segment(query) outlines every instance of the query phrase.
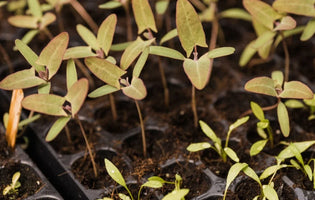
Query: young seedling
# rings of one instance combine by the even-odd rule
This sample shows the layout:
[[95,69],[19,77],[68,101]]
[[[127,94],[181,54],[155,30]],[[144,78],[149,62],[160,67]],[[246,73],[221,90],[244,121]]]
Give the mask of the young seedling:
[[221,140],[221,139],[217,137],[213,130],[204,122],[200,120],[199,122],[201,128],[205,135],[211,139],[213,143],[213,145],[212,145],[208,142],[193,143],[188,146],[187,150],[191,152],[195,152],[210,148],[214,149],[219,155],[222,159],[224,163],[226,163],[228,157],[234,161],[239,163],[239,159],[235,151],[228,147],[228,143],[232,132],[235,129],[248,121],[249,117],[250,116],[248,116],[239,119],[229,126],[229,128],[224,147]]
[[250,80],[246,83],[244,87],[247,91],[266,95],[276,97],[277,99],[277,103],[273,105],[265,107],[261,109],[265,111],[270,110],[277,108],[278,121],[280,125],[281,133],[282,131],[283,136],[288,137],[290,132],[290,128],[288,112],[285,104],[281,102],[281,99],[289,98],[296,99],[313,99],[313,93],[311,89],[306,85],[299,81],[288,81],[290,82],[283,81],[283,73],[280,71],[273,71],[271,77],[272,78],[266,77],[260,77],[254,78]]
[[308,120],[312,120],[315,119],[315,94],[314,97],[311,99],[304,99],[303,102],[302,102],[298,100],[287,100],[285,103],[285,104],[288,108],[297,109],[308,109],[309,111],[309,115]]
[[6,186],[3,190],[3,196],[12,195],[17,195],[18,193],[18,188],[22,187],[21,186],[21,183],[19,182],[20,174],[21,176],[20,172],[15,172],[12,177],[12,180],[10,185]]
[[[150,177],[145,183],[141,185],[139,190],[138,193],[137,199],[140,200],[141,192],[144,187],[147,187],[155,189],[162,188],[164,184],[173,184],[175,185],[175,189],[164,197],[163,200],[182,200],[184,197],[189,191],[188,189],[180,189],[181,181],[182,183],[182,179],[177,173],[175,177],[176,178],[175,182],[170,182],[163,179],[159,177],[155,176]],[[122,175],[115,165],[112,162],[105,158],[105,167],[107,171],[107,172],[114,181],[126,189],[128,193],[128,195],[121,193],[118,194],[121,199],[126,200],[134,200],[134,198],[129,189]],[[106,197],[101,200],[112,200],[112,198],[111,198]]]

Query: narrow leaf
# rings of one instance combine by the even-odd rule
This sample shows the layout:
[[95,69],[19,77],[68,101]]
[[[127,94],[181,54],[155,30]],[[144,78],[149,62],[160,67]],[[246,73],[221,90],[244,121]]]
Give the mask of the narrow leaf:
[[226,18],[241,19],[247,21],[252,21],[252,19],[251,15],[247,13],[244,9],[236,8],[233,8],[225,10],[221,12],[220,12],[219,16],[221,17],[219,18]]
[[107,172],[112,179],[120,185],[124,187],[127,187],[126,183],[122,175],[115,165],[109,160],[105,158],[105,167],[107,171]]
[[205,39],[205,34],[202,25],[198,16],[198,15],[193,7],[189,2],[188,0],[178,0],[176,6],[176,25],[178,33],[179,38],[182,46],[186,52],[187,57],[189,57],[190,56],[193,49],[196,45],[198,45],[202,47],[207,47],[207,45]]
[[277,93],[274,87],[274,82],[271,78],[267,77],[258,77],[250,80],[246,83],[244,87],[247,91],[255,93],[263,94],[276,97],[277,95]]
[[297,100],[290,100],[292,99],[285,101],[285,103],[286,107],[295,109],[304,108],[305,108],[305,106],[301,101]]
[[122,42],[124,43],[113,44],[110,49],[112,51],[123,51],[133,42]]
[[[32,40],[40,31],[36,29],[35,30],[33,29],[31,30],[30,30],[22,37],[21,41],[25,43],[26,44],[28,44],[31,40],[32,42]],[[15,46],[13,49],[16,50],[17,50]]]
[[274,188],[272,186],[268,185],[263,185],[263,192],[265,197],[270,200],[279,200],[278,195]]
[[48,142],[49,142],[55,139],[58,135],[63,129],[70,120],[71,118],[71,116],[67,116],[65,117],[61,117],[55,121],[55,122],[50,129],[46,136],[45,140]]
[[267,178],[278,171],[278,170],[282,168],[286,168],[288,166],[285,164],[281,164],[283,165],[277,165],[271,166],[265,169],[261,175],[260,174],[260,179],[262,180]]
[[66,100],[70,102],[71,106],[71,112],[73,117],[75,116],[80,109],[86,97],[88,90],[88,80],[85,78],[81,78],[81,79],[74,83],[69,90],[66,96],[65,95]]
[[209,59],[207,54],[205,54],[197,60],[188,59],[188,58],[185,59],[183,64],[184,70],[189,79],[194,87],[195,87],[200,90],[204,88],[208,82],[210,77],[210,59]]
[[63,109],[63,105],[65,101],[65,99],[66,98],[55,95],[49,94],[34,94],[28,96],[24,98],[22,102],[22,106],[26,109],[45,114],[49,115],[60,116],[67,116],[66,112]]
[[249,120],[249,116],[246,116],[239,119],[237,119],[234,123],[229,126],[229,130],[228,133],[232,132],[233,130],[247,122]]
[[253,46],[255,42],[255,40],[251,42],[245,47],[245,48],[242,53],[239,61],[239,65],[242,67],[246,65],[255,54],[257,51],[257,49],[253,48]]
[[142,70],[146,62],[149,55],[149,47],[145,48],[144,50],[137,61],[137,62],[134,67],[133,71],[133,75],[131,76],[135,77],[139,77]]
[[290,132],[290,126],[288,112],[285,106],[281,101],[278,105],[277,109],[278,119],[281,131],[282,131],[283,136],[288,137]]
[[150,46],[150,54],[166,57],[179,60],[184,60],[185,58],[180,52],[174,49],[168,48],[169,47],[157,46]]
[[244,168],[243,171],[245,174],[254,180],[261,186],[261,182],[258,176],[254,170],[248,166]]
[[146,182],[141,186],[146,187],[153,188],[157,189],[155,188],[159,188],[163,187],[163,185],[160,181],[150,180]]
[[228,189],[230,185],[237,176],[244,168],[248,166],[246,163],[235,163],[235,164],[230,167],[232,168],[230,168],[227,176],[225,190],[224,194],[224,198],[223,198],[224,200]]
[[218,138],[214,132],[204,121],[200,120],[199,123],[202,130],[205,135],[211,139],[214,143],[218,143],[221,144],[221,140]]
[[93,74],[106,83],[115,87],[119,89],[120,88],[120,84],[119,81],[120,77],[126,73],[127,72],[123,70],[119,68],[119,67],[104,59],[103,59],[91,57],[85,59],[85,63],[86,65],[90,70]]
[[212,59],[225,56],[233,54],[235,50],[235,48],[231,47],[223,47],[219,48],[216,48],[208,52],[208,57]]
[[268,141],[266,138],[265,140],[261,140],[256,142],[251,146],[250,151],[250,156],[254,156],[260,153],[263,149]]
[[17,16],[12,16],[8,18],[8,22],[12,25],[21,28],[36,29],[38,28],[38,24],[39,18],[34,16],[29,16],[19,15],[15,15]]
[[170,31],[162,37],[160,41],[160,45],[161,45],[170,40],[176,37],[177,35],[178,37],[177,29],[173,29]]
[[67,89],[69,91],[73,84],[78,80],[77,73],[75,65],[74,60],[71,59],[67,61],[66,72]]
[[46,27],[52,23],[56,20],[56,16],[52,13],[51,12],[47,12],[47,14],[46,12],[42,18],[41,18],[40,22],[39,26],[40,24],[39,29],[41,30]]
[[104,9],[114,9],[122,6],[122,3],[118,1],[112,0],[113,1],[109,1],[103,4],[99,5],[99,8]]
[[232,149],[228,147],[226,147],[225,146],[224,151],[228,156],[230,158],[234,161],[237,162],[239,162],[239,159],[235,151]]
[[202,142],[200,143],[193,143],[189,145],[186,149],[191,152],[195,152],[210,148],[212,146],[207,142]]
[[48,44],[42,51],[36,63],[41,65],[45,65],[48,69],[49,71],[49,75],[48,79],[50,80],[57,72],[61,64],[63,57],[68,45],[69,40],[69,36],[67,32],[63,32],[58,35],[48,43]]
[[128,68],[131,64],[140,54],[147,46],[151,45],[152,41],[153,43],[155,39],[144,41],[139,37],[136,40],[130,44],[125,50],[121,58],[121,60],[120,65],[122,69],[127,70]]
[[99,28],[97,35],[97,41],[100,46],[104,52],[107,57],[109,51],[112,44],[113,39],[117,22],[117,17],[115,14],[111,14],[103,21]]
[[42,13],[39,1],[37,0],[28,0],[27,3],[28,1],[28,6],[32,15],[36,17],[42,17]]
[[179,190],[174,190],[170,193],[168,194],[164,197],[163,198],[162,200],[181,200],[188,194],[189,190],[190,189],[181,189]]
[[169,5],[170,0],[160,0],[156,2],[155,5],[156,13],[160,15],[166,14],[165,13]]
[[261,107],[256,103],[251,101],[250,103],[251,109],[253,113],[257,118],[258,119],[261,121],[263,121],[265,118],[264,113]]
[[77,47],[72,47],[67,49],[63,57],[63,60],[74,59],[78,58],[95,57],[97,56],[97,54],[93,53],[91,47],[89,46],[75,46]]
[[283,0],[275,0],[272,6],[277,10],[281,12],[307,16],[314,17],[315,17],[315,15],[314,0],[289,0],[291,1]]
[[130,200],[132,199],[128,196],[122,193],[119,193],[118,195],[121,200]]
[[76,26],[77,31],[80,36],[84,41],[87,44],[93,49],[96,50],[100,50],[101,47],[100,46],[97,40],[97,39],[93,33],[89,29],[84,26],[80,24]]
[[287,98],[304,99],[312,99],[313,97],[313,93],[311,89],[308,86],[301,82],[297,81],[292,81],[288,82],[285,82],[283,91],[279,96],[282,98]]
[[315,19],[311,19],[307,24],[302,34],[300,39],[301,41],[305,41],[309,39],[314,35],[315,31]]
[[31,69],[21,70],[9,75],[3,79],[0,83],[0,88],[3,89],[7,90],[20,89],[28,88],[40,85],[46,83],[46,81],[40,78],[35,76],[35,71],[32,67]]
[[156,24],[155,23],[154,16],[149,3],[148,0],[132,0],[132,6],[135,19],[136,23],[138,27],[138,35],[147,29],[150,29],[154,31],[155,32],[157,32]]
[[145,86],[143,82],[140,78],[134,77],[133,76],[131,83],[131,85],[122,88],[123,93],[127,96],[133,99],[137,100],[141,100],[145,98],[147,94],[147,91]]
[[96,89],[89,94],[88,97],[93,98],[95,98],[109,94],[110,94],[119,90],[121,89],[117,89],[117,88],[110,85],[105,85],[103,86],[102,86]]
[[261,48],[267,44],[268,44],[273,41],[275,34],[276,36],[276,32],[268,31],[266,31],[258,37],[253,44],[252,48],[259,50]]
[[[311,146],[315,144],[315,143],[314,139],[313,141],[296,142],[294,142],[295,147],[299,150],[300,153],[302,153],[306,150]],[[280,152],[278,156],[277,157],[281,160],[283,161],[284,160],[288,158],[294,157],[295,156],[291,151],[289,147],[286,148]]]

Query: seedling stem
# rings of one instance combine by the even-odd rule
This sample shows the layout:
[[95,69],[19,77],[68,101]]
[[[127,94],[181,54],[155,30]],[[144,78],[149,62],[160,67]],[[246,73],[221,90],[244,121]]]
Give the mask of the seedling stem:
[[135,102],[137,109],[140,122],[141,130],[142,137],[143,149],[143,153],[144,157],[147,157],[146,145],[146,141],[145,130],[144,124],[141,112],[139,104],[137,100],[135,100]]

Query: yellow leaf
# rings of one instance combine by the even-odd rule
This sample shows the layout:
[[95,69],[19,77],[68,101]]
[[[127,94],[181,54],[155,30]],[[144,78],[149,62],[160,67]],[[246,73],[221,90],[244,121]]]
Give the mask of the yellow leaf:
[[132,5],[133,11],[138,28],[138,34],[142,33],[145,30],[149,28],[155,32],[157,32],[157,30],[153,14],[150,6],[148,0],[132,0]]

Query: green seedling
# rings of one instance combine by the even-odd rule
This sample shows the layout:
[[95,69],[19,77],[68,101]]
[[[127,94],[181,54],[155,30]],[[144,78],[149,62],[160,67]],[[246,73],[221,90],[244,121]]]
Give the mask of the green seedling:
[[[305,151],[311,146],[315,144],[315,141],[307,141],[303,142],[299,142],[289,143],[285,149],[281,151],[277,157],[279,160],[283,161],[290,158],[295,157],[295,159],[290,159],[291,167],[293,167],[297,169],[297,170],[301,170],[308,178],[312,183],[313,181],[313,187],[315,190],[315,159],[313,158],[309,159],[307,163],[305,163],[301,153]],[[312,161],[313,163],[313,169],[311,166]]]
[[[253,169],[249,167],[247,163],[235,163],[230,169],[227,177],[225,190],[223,198],[223,200],[227,199],[226,198],[227,192],[230,185],[234,180],[240,172],[242,172],[254,180],[259,184],[260,190],[260,194],[254,197],[253,200],[264,199],[275,200],[279,200],[278,195],[274,187],[274,183],[273,180],[278,170],[288,167],[288,165],[283,164],[279,161],[278,160],[277,165],[271,166],[264,170],[264,171],[259,177]],[[261,181],[271,176],[267,184],[263,184]]]
[[262,108],[263,111],[270,110],[277,108],[278,121],[280,125],[281,133],[282,131],[283,136],[288,137],[290,132],[290,128],[288,112],[285,104],[281,102],[281,99],[291,98],[294,99],[313,99],[313,93],[311,89],[306,85],[299,81],[288,81],[290,82],[283,81],[283,73],[280,71],[273,71],[271,77],[272,78],[266,77],[257,77],[250,80],[246,83],[244,87],[247,91],[266,95],[276,97],[278,101],[274,105]]
[[287,100],[285,103],[285,104],[288,108],[297,109],[308,109],[309,111],[309,115],[308,120],[312,120],[315,119],[315,94],[312,99],[304,99],[302,102],[297,100]]
[[43,14],[38,0],[29,0],[27,1],[30,12],[31,15],[16,15],[8,18],[8,22],[12,25],[21,28],[23,28],[32,29],[29,31],[23,36],[22,41],[26,44],[28,44],[39,32],[43,32],[47,35],[49,39],[53,39],[53,36],[50,32],[47,26],[51,24],[56,20],[56,16],[53,13],[49,12]]
[[[150,177],[145,183],[141,185],[139,190],[138,193],[137,199],[140,200],[141,192],[144,187],[147,187],[155,189],[162,188],[164,184],[173,184],[175,185],[175,189],[170,193],[163,198],[163,200],[182,200],[189,190],[187,189],[180,189],[181,181],[182,183],[182,178],[178,175],[176,174],[175,178],[176,178],[175,182],[170,182],[163,179],[159,177],[155,176]],[[118,194],[121,199],[126,200],[134,200],[134,198],[129,189],[127,185],[125,180],[120,172],[117,168],[112,162],[107,159],[105,159],[105,167],[107,171],[107,172],[114,181],[127,190],[128,194],[128,195],[121,193]],[[112,200],[112,198],[111,198],[106,197],[101,200]]]
[[248,121],[249,117],[250,116],[245,117],[239,119],[229,126],[229,128],[224,147],[221,140],[221,139],[217,137],[213,130],[204,122],[200,120],[199,122],[202,130],[206,136],[210,138],[213,143],[213,145],[212,145],[208,142],[193,143],[188,146],[187,150],[191,152],[195,152],[210,148],[214,149],[219,155],[226,164],[228,156],[231,159],[236,162],[239,162],[239,159],[237,155],[234,150],[227,146],[232,132],[235,129]]
[[12,195],[17,195],[18,193],[18,188],[22,187],[21,186],[21,183],[19,182],[20,174],[21,176],[20,172],[15,172],[12,177],[12,180],[10,185],[6,186],[3,190],[3,196]]

